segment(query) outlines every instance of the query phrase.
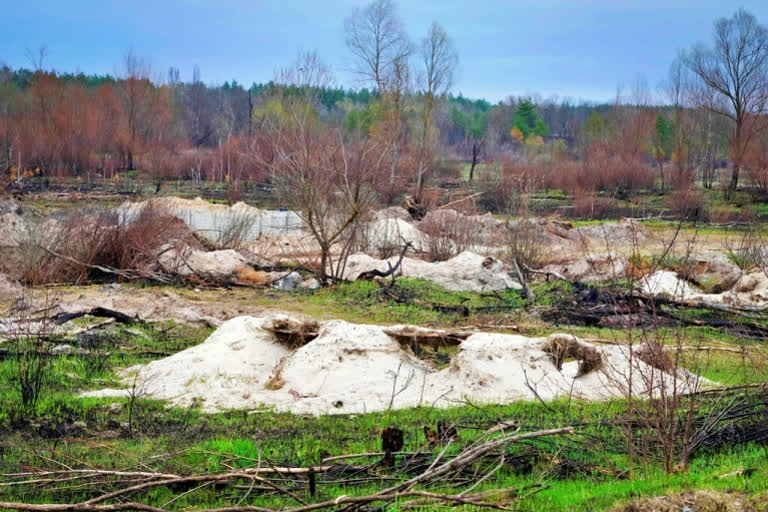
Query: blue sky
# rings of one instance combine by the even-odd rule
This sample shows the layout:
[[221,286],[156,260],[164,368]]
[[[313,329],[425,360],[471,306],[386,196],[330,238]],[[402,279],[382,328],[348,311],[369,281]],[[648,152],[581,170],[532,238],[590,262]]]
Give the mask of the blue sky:
[[[399,12],[412,39],[419,39],[433,20],[439,21],[453,38],[461,56],[454,92],[497,101],[511,94],[555,95],[599,101],[612,99],[619,85],[627,86],[642,76],[652,88],[659,85],[678,49],[711,39],[713,20],[731,15],[740,5],[753,13],[764,25],[768,25],[768,0],[745,0],[741,2],[706,0],[537,0],[399,0]],[[355,0],[130,0],[33,1],[0,0],[3,29],[0,33],[0,61],[13,66],[30,66],[24,52],[46,43],[49,53],[45,67],[63,71],[81,70],[87,73],[113,73],[120,68],[121,57],[129,47],[151,64],[154,73],[165,75],[170,65],[180,68],[183,80],[190,80],[194,66],[199,66],[204,81],[212,84],[234,79],[246,84],[271,80],[276,69],[291,62],[299,50],[316,50],[333,68],[339,85],[355,86],[343,33],[343,20],[353,8],[367,2]]]

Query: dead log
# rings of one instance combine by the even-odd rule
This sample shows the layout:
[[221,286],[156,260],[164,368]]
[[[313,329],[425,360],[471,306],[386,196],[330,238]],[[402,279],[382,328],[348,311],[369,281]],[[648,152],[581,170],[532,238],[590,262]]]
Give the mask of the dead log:
[[76,312],[63,312],[55,314],[51,317],[56,325],[61,325],[67,322],[87,315],[102,318],[113,318],[116,322],[124,324],[145,323],[137,317],[132,317],[124,313],[106,308],[100,307],[96,307],[89,310],[84,310]]
[[411,241],[406,241],[401,251],[397,262],[393,267],[388,261],[389,270],[385,272],[375,269],[360,273],[357,278],[357,280],[372,280],[375,278],[384,278],[392,276],[392,283],[390,286],[394,285],[394,275],[400,267],[408,249],[413,247]]

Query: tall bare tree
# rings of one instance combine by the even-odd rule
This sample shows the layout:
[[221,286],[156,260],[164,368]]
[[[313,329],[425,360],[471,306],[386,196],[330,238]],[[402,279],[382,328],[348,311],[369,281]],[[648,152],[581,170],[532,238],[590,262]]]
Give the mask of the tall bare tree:
[[373,85],[379,93],[385,109],[385,126],[391,150],[389,182],[389,200],[392,199],[397,166],[403,134],[403,116],[405,108],[405,99],[411,80],[408,60],[412,53],[412,46],[397,14],[396,5],[392,0],[375,0],[361,9],[356,9],[345,21],[346,43],[354,58],[356,72],[364,81]]
[[768,31],[752,14],[740,8],[731,18],[722,18],[716,21],[714,27],[714,43],[712,49],[700,44],[694,48],[686,60],[688,66],[708,88],[716,93],[716,101],[710,102],[709,109],[731,120],[733,128],[730,139],[732,170],[729,192],[737,189],[743,158],[755,134],[766,127],[762,117],[767,113],[768,99]]
[[281,98],[282,114],[272,134],[275,158],[269,162],[278,195],[286,203],[291,205],[306,225],[319,249],[320,259],[315,268],[318,280],[324,284],[335,282],[344,275],[347,257],[354,245],[357,228],[374,204],[379,186],[378,179],[388,156],[386,149],[371,139],[347,140],[343,131],[321,122],[317,112],[319,89],[331,83],[330,71],[314,53],[301,55],[295,65],[280,72],[276,80],[279,85],[291,87],[291,91]]
[[393,80],[396,79],[398,63],[411,54],[411,45],[396,11],[396,4],[391,0],[375,0],[362,9],[355,9],[352,15],[345,20],[346,44],[356,59],[355,66],[356,72],[366,81],[373,83],[380,92],[390,89]]
[[423,67],[422,90],[423,98],[422,123],[419,143],[416,191],[415,198],[417,203],[421,201],[425,175],[430,166],[431,145],[434,139],[431,121],[436,102],[448,92],[453,82],[453,76],[458,60],[458,55],[454,46],[443,27],[434,21],[429,29],[427,36],[421,42],[419,52]]

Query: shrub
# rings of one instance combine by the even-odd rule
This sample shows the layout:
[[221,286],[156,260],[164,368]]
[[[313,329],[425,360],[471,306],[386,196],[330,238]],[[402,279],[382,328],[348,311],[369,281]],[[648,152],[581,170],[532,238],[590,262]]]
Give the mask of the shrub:
[[514,265],[515,261],[523,272],[527,274],[527,269],[535,269],[541,266],[544,253],[544,248],[540,238],[539,233],[541,226],[527,220],[520,220],[510,226],[504,246],[504,250],[500,257],[500,259],[509,265]]
[[701,194],[694,190],[689,188],[682,188],[672,192],[665,197],[665,203],[671,214],[679,219],[687,221],[705,221],[709,219],[708,209],[706,201]]
[[472,248],[477,242],[477,230],[470,218],[454,210],[446,209],[430,211],[419,224],[419,229],[428,236],[428,242],[427,257],[433,261],[444,261]]
[[612,198],[600,197],[593,193],[578,192],[574,198],[573,211],[574,217],[594,219],[601,219],[615,216],[618,206],[616,200]]
[[[48,228],[46,233],[40,225],[22,245],[27,258],[24,280],[29,283],[70,282],[78,284],[90,279],[124,280],[147,278],[175,274],[183,264],[187,243],[195,243],[190,231],[182,221],[165,210],[151,203],[147,203],[138,212],[124,212],[103,210],[91,215],[80,213],[74,213],[56,228]],[[165,258],[161,264],[161,257],[166,253],[174,253],[178,258]]]

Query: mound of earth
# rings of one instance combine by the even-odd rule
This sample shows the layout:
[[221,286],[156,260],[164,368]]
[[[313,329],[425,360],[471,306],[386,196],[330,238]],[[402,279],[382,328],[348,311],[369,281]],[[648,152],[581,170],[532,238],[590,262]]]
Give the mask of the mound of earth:
[[749,273],[741,276],[730,289],[720,293],[703,293],[687,281],[671,271],[658,271],[642,279],[640,283],[641,291],[648,295],[663,295],[692,306],[703,305],[720,309],[731,309],[735,311],[768,311],[768,275],[759,268]]
[[[403,339],[415,332],[423,338],[427,330],[404,326],[384,327],[346,323],[342,321],[306,322],[283,316],[262,317],[239,317],[226,322],[203,343],[163,359],[126,370],[125,379],[146,397],[165,399],[181,407],[199,403],[205,411],[268,407],[300,414],[358,413],[424,405],[451,406],[467,398],[477,402],[496,403],[538,399],[551,400],[568,395],[585,399],[608,399],[625,395],[629,388],[630,360],[635,376],[631,383],[633,395],[649,394],[665,380],[677,379],[679,389],[697,380],[685,371],[673,376],[630,356],[628,347],[590,344],[572,336],[559,334],[544,338],[488,333],[467,335],[446,367],[439,369],[428,359],[420,359]],[[121,396],[127,390],[101,390],[88,396]],[[447,333],[435,331],[439,338]]]
[[[512,270],[499,260],[492,257],[486,257],[466,251],[453,258],[443,262],[432,263],[410,258],[404,258],[396,274],[413,278],[419,278],[434,282],[447,290],[480,292],[485,291],[498,291],[506,289],[522,289],[521,285],[512,276]],[[361,273],[375,269],[384,272],[389,271],[389,265],[395,266],[399,257],[393,257],[387,260],[376,259],[364,254],[354,254],[349,257],[346,266],[344,277],[350,280],[356,279]]]
[[734,492],[726,492],[706,490],[696,490],[674,495],[669,495],[643,499],[613,509],[614,512],[679,512],[683,511],[698,512],[756,512],[765,510],[764,504],[760,504],[754,499],[744,493]]
[[411,242],[413,247],[417,251],[426,251],[429,247],[429,237],[407,221],[399,218],[383,218],[364,224],[362,228],[363,238],[367,239],[369,247],[369,252],[376,254],[380,254],[385,251],[398,253],[404,242]]
[[23,287],[18,283],[10,279],[4,274],[0,273],[0,305],[4,303],[12,300],[22,293]]
[[624,277],[627,269],[627,260],[624,256],[614,253],[606,253],[602,254],[588,255],[568,263],[548,264],[541,269],[545,272],[558,274],[573,282],[598,282],[615,281]]
[[640,282],[640,288],[645,294],[653,296],[667,296],[676,300],[683,300],[702,294],[698,289],[683,279],[679,278],[675,272],[664,270],[660,270],[642,278]]

